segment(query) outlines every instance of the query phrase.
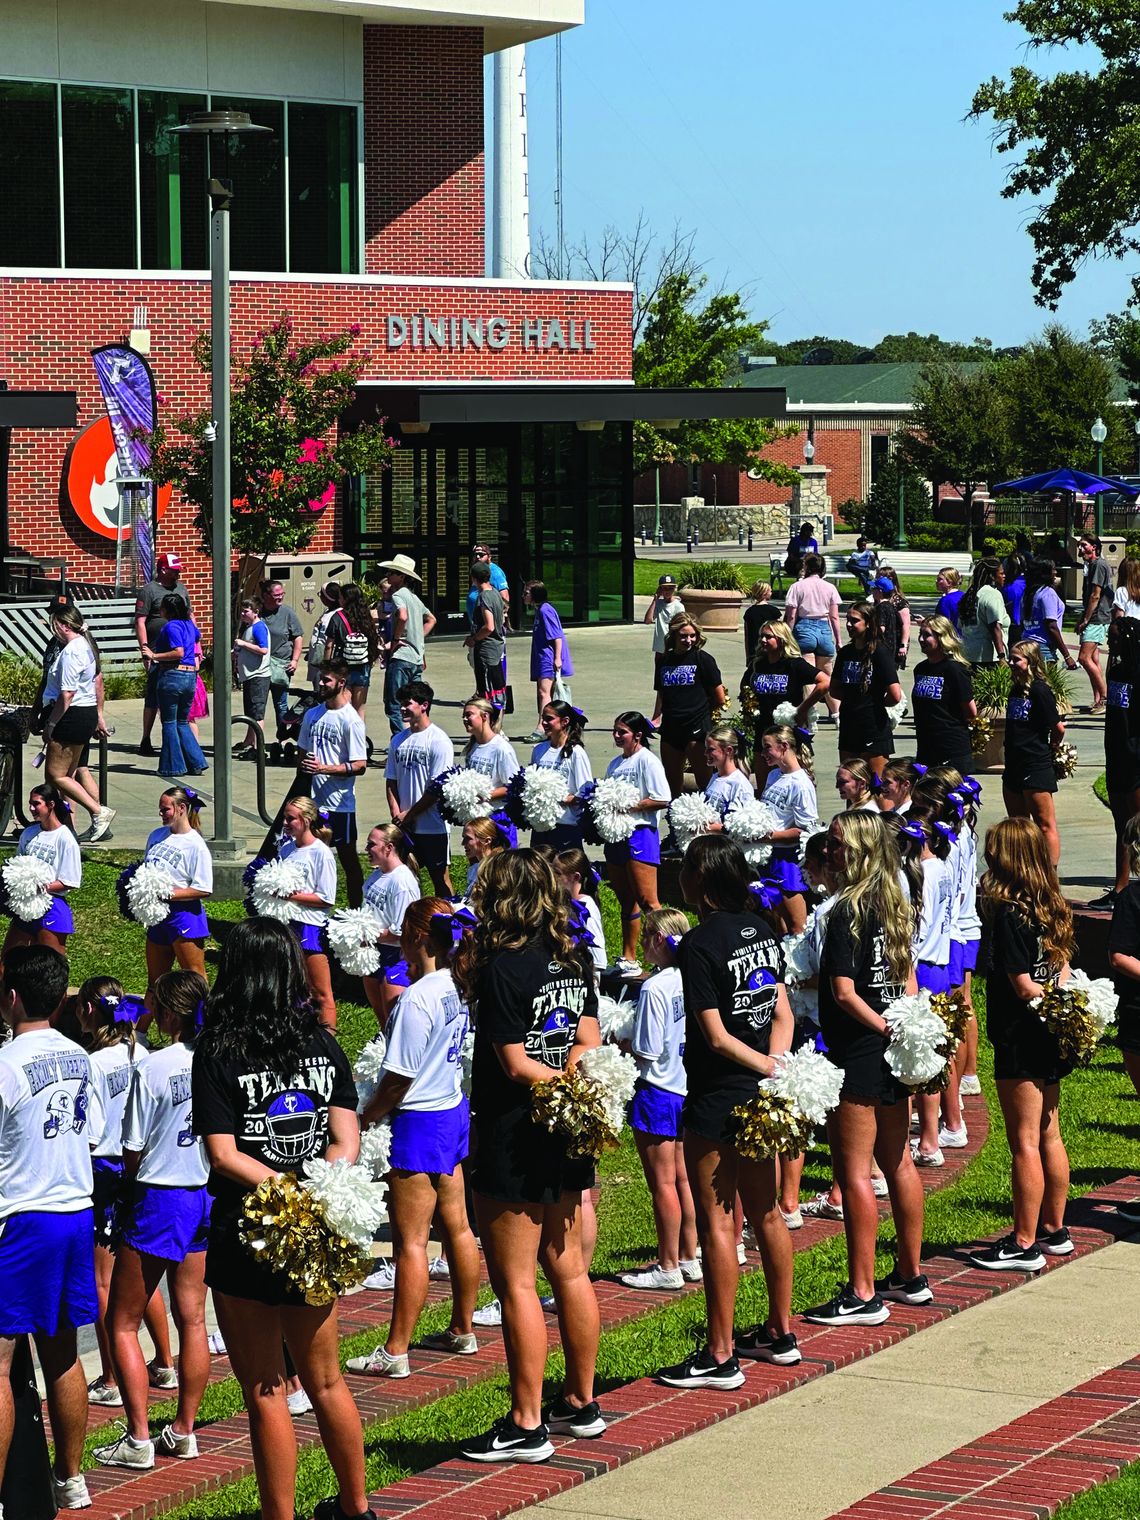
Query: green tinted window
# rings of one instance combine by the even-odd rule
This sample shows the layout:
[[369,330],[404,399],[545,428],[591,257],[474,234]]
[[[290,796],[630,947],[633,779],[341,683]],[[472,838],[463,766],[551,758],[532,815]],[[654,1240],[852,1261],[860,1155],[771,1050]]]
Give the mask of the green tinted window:
[[69,267],[94,268],[137,267],[135,187],[134,108],[133,91],[69,86],[62,87],[62,121],[65,257]]
[[56,85],[0,80],[0,202],[6,209],[0,220],[0,263],[5,265],[56,266],[60,263],[59,161]]
[[204,96],[163,91],[138,91],[141,255],[143,269],[203,269],[209,266],[206,146],[204,138],[174,135],[170,129],[182,125],[193,111],[206,109]]
[[356,111],[351,108],[291,103],[288,108],[289,148],[289,240],[290,270],[298,272],[356,273],[359,269],[356,255],[357,195]]

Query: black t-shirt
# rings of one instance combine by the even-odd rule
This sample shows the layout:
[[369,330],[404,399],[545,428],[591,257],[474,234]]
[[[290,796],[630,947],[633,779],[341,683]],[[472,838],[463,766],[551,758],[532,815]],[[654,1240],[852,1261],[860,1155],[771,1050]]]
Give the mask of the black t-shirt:
[[893,652],[880,643],[870,655],[850,644],[842,648],[837,657],[829,693],[841,702],[839,739],[841,749],[862,749],[879,740],[890,741],[890,724],[886,714],[886,690],[898,681],[898,673]]
[[722,682],[720,670],[712,656],[703,649],[684,654],[664,654],[656,670],[654,685],[661,695],[663,725],[670,727],[696,728],[708,721],[711,708],[711,695]]
[[885,598],[874,605],[880,634],[880,645],[893,652],[897,652],[901,642],[901,617],[892,600]]
[[1125,757],[1136,743],[1140,721],[1140,696],[1133,681],[1124,678],[1126,667],[1121,665],[1114,676],[1110,666],[1107,681],[1107,699],[1105,713],[1105,744],[1106,758]]
[[135,617],[145,616],[146,643],[153,649],[157,646],[158,637],[166,621],[161,602],[169,595],[178,596],[184,605],[186,618],[190,616],[191,606],[189,594],[184,585],[178,582],[170,589],[159,581],[153,580],[144,585],[136,598]]
[[770,598],[769,601],[753,603],[744,611],[743,618],[746,663],[750,665],[754,657],[762,629],[766,624],[782,619],[782,609]]
[[1014,690],[1008,700],[1006,714],[1005,753],[1007,766],[1015,762],[1019,771],[1040,766],[1048,769],[1053,765],[1049,737],[1059,717],[1056,702],[1048,683],[1040,678],[1031,682],[1027,691]]
[[972,685],[969,670],[957,661],[946,659],[938,662],[922,661],[915,667],[911,701],[917,740],[917,759],[928,766],[952,760],[970,747],[969,729],[962,715],[962,705],[972,700]]
[[[1106,947],[1108,955],[1119,953],[1133,957],[1140,956],[1140,881],[1131,880],[1123,893],[1118,896],[1114,909]],[[1140,981],[1114,972],[1113,979],[1119,998],[1119,1014],[1135,1018],[1140,1012]]]
[[327,627],[327,637],[333,648],[334,656],[354,669],[368,668],[370,664],[368,635],[359,633],[350,623],[340,608],[333,612]]
[[531,1086],[510,1080],[497,1057],[494,1045],[523,1044],[527,1056],[557,1070],[565,1070],[581,1017],[597,1017],[597,999],[591,970],[583,962],[568,966],[557,962],[549,945],[537,940],[521,950],[499,953],[483,970],[477,992],[472,1080],[472,1106],[478,1114],[480,1130],[501,1120],[531,1119]]
[[804,697],[804,692],[814,685],[818,670],[800,656],[784,656],[774,664],[765,663],[746,673],[741,686],[742,697],[745,692],[751,692],[749,707],[755,704],[755,713],[751,715],[758,732],[771,725],[775,707],[788,700],[798,708]]
[[1010,975],[1027,974],[1042,985],[1056,976],[1058,968],[1049,960],[1042,945],[1039,925],[1008,904],[998,903],[986,919],[984,939],[980,961],[987,977],[986,988],[987,1031],[992,1042],[998,1044],[1011,1035],[1017,1025],[1031,1018],[1040,1027],[1040,1017],[1015,992],[1009,980]]
[[[301,1172],[305,1161],[323,1155],[328,1143],[328,1109],[334,1107],[357,1111],[357,1094],[349,1060],[331,1033],[322,1028],[313,1034],[301,1059],[300,1068],[291,1080],[284,1080],[274,1071],[210,1055],[208,1032],[196,1050],[192,1070],[193,1129],[196,1135],[233,1134],[238,1150],[278,1172]],[[237,1216],[249,1187],[211,1173],[209,1189],[215,1200],[214,1218]]]
[[887,1037],[873,1030],[840,1007],[834,997],[831,978],[846,978],[853,981],[856,994],[879,1014],[905,990],[904,985],[892,980],[882,932],[878,924],[857,940],[854,935],[849,905],[836,903],[827,916],[819,973],[819,1014],[821,1031],[830,1056],[837,1065],[844,1066],[853,1050],[866,1044],[885,1051]]
[[754,1090],[759,1075],[710,1049],[697,1016],[704,1009],[717,1007],[727,1032],[754,1050],[767,1054],[780,983],[785,979],[782,947],[766,923],[754,914],[719,911],[711,915],[682,938],[678,957],[683,985],[686,1016],[686,1037],[683,1055],[689,1095],[736,1087]]

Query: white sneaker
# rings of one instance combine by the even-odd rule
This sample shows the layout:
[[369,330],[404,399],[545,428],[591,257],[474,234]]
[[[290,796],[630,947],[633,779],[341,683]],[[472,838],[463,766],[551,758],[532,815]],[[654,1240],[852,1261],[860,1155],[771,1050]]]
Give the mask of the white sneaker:
[[502,1325],[502,1314],[500,1301],[496,1298],[483,1307],[476,1309],[472,1316],[473,1324],[485,1327],[496,1327]]
[[430,1261],[428,1269],[429,1279],[442,1280],[450,1280],[449,1264],[444,1256],[440,1255]]
[[64,1479],[57,1478],[53,1470],[52,1477],[53,1491],[56,1504],[59,1509],[72,1510],[90,1508],[92,1503],[85,1479],[81,1474]]
[[227,1350],[223,1336],[220,1331],[213,1331],[208,1334],[208,1350],[213,1355],[227,1355]]
[[542,1295],[539,1299],[540,1305],[544,1312],[554,1312],[557,1306],[556,1301],[553,1295]]
[[747,1259],[746,1248],[743,1241],[737,1242],[736,1251],[738,1264],[742,1265],[746,1264]]
[[375,1271],[365,1278],[363,1284],[363,1288],[379,1291],[390,1291],[394,1288],[395,1280],[395,1266],[391,1260],[385,1259]]
[[882,1198],[889,1196],[889,1190],[886,1178],[880,1173],[872,1176],[871,1181],[872,1191],[875,1197]]
[[790,1212],[780,1211],[785,1224],[789,1231],[797,1230],[802,1228],[804,1224],[803,1214],[799,1207]]
[[685,1282],[703,1282],[703,1272],[699,1258],[694,1258],[686,1260],[682,1258],[679,1262],[679,1269]]
[[378,1345],[369,1355],[350,1358],[346,1363],[346,1370],[370,1376],[403,1379],[410,1376],[409,1358],[407,1354],[392,1356],[383,1345]]
[[976,1075],[962,1076],[959,1086],[960,1095],[967,1096],[976,1096],[980,1095],[982,1091],[979,1079]]
[[619,1280],[623,1285],[640,1290],[680,1290],[684,1288],[685,1279],[679,1266],[674,1269],[663,1269],[659,1265],[643,1271],[621,1274]]
[[959,1129],[952,1129],[944,1126],[939,1129],[939,1144],[941,1148],[958,1149],[967,1147],[968,1141],[968,1132],[964,1123]]
[[193,1432],[186,1434],[175,1432],[171,1424],[167,1424],[162,1429],[157,1440],[157,1449],[164,1454],[183,1459],[197,1458],[199,1454],[196,1436]]
[[641,976],[643,969],[639,961],[619,957],[614,963],[613,968],[617,974],[623,977]]
[[155,1464],[155,1449],[153,1441],[137,1442],[125,1432],[119,1439],[104,1446],[95,1448],[93,1455],[98,1465],[136,1469],[152,1469]]
[[175,1390],[178,1386],[178,1380],[175,1368],[163,1366],[155,1362],[147,1363],[149,1383],[152,1388],[159,1390]]
[[457,1333],[448,1329],[442,1332],[424,1336],[420,1343],[426,1349],[444,1352],[448,1354],[475,1355],[479,1349],[476,1336],[472,1333]]
[[287,1393],[287,1408],[291,1416],[298,1417],[312,1411],[313,1406],[307,1392],[303,1388]]
[[923,1153],[920,1148],[919,1143],[916,1139],[911,1141],[911,1154],[914,1164],[921,1168],[939,1168],[944,1166],[945,1160],[941,1149],[937,1149],[931,1153]]
[[117,1385],[108,1383],[102,1376],[88,1384],[88,1400],[89,1404],[113,1407],[122,1407],[123,1401],[121,1392]]
[[103,805],[93,818],[89,836],[89,842],[95,842],[107,834],[116,816],[116,810]]

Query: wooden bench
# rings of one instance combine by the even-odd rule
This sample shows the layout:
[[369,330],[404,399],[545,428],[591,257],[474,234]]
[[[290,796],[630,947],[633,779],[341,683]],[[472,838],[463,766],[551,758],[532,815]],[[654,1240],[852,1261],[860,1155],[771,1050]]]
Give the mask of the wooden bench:
[[[135,598],[131,596],[92,600],[77,599],[76,605],[99,647],[102,663],[105,669],[141,668],[134,620]],[[43,599],[22,599],[0,603],[0,647],[40,663],[51,632],[50,622]]]

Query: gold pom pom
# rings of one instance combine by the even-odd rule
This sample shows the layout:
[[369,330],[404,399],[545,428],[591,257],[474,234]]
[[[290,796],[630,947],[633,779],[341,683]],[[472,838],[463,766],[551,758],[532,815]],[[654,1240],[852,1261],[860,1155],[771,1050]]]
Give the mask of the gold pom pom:
[[606,1151],[617,1147],[620,1139],[612,1127],[599,1089],[574,1066],[556,1078],[536,1083],[532,1090],[532,1115],[536,1123],[564,1137],[569,1155],[597,1159]]
[[733,1142],[740,1155],[752,1161],[799,1154],[807,1148],[814,1134],[814,1126],[786,1098],[761,1087],[755,1096],[731,1112],[737,1126]]
[[951,992],[931,994],[931,1008],[945,1023],[947,1030],[946,1037],[937,1047],[938,1053],[944,1057],[946,1064],[939,1075],[920,1087],[913,1089],[915,1094],[934,1095],[948,1088],[950,1064],[961,1041],[965,1038],[971,1011],[960,988]]
[[1037,1011],[1056,1040],[1061,1060],[1076,1067],[1087,1067],[1092,1060],[1099,1038],[1099,1030],[1089,1014],[1087,996],[1082,990],[1059,986],[1053,980],[1045,984],[1045,990],[1037,1007]]
[[359,1285],[371,1269],[371,1259],[352,1242],[330,1229],[322,1204],[289,1173],[265,1179],[245,1197],[239,1228],[240,1239],[255,1261],[287,1278],[290,1287],[304,1296],[306,1303],[317,1307],[330,1303],[350,1288]]
[[992,737],[992,724],[988,718],[979,714],[970,725],[971,743],[971,751],[973,755],[980,755],[984,753]]

